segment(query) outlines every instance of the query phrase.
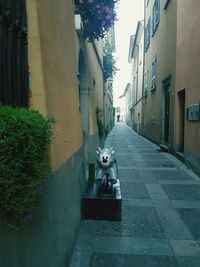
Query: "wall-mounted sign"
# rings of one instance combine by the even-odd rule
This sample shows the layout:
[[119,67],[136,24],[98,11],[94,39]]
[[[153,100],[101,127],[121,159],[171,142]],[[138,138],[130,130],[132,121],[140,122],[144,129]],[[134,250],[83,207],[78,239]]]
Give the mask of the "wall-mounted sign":
[[189,107],[187,109],[187,120],[192,121],[200,121],[200,104],[191,104],[193,105],[189,105]]

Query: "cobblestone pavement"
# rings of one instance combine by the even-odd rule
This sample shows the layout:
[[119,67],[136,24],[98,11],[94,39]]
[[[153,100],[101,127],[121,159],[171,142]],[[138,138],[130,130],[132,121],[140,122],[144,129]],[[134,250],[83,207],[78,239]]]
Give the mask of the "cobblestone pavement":
[[113,129],[107,139],[106,146],[115,146],[122,194],[122,221],[100,221],[88,220],[82,221],[75,247],[70,267],[186,267],[200,267],[200,178],[187,168],[181,162],[171,155],[160,151],[159,147],[133,132],[128,126],[118,123]]

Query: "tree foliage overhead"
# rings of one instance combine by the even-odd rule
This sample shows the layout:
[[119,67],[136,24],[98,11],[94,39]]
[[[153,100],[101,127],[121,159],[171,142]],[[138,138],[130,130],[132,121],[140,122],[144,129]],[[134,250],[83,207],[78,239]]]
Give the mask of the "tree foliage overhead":
[[114,44],[111,42],[106,38],[105,37],[103,48],[103,62],[104,72],[104,76],[106,80],[110,78],[113,78],[116,73],[117,70],[116,65],[116,60],[113,54],[114,52]]

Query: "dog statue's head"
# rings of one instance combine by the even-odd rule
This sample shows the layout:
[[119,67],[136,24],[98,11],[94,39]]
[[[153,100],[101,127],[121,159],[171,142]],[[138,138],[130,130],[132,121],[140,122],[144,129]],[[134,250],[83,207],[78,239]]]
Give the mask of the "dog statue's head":
[[108,168],[112,165],[115,160],[114,153],[115,155],[115,150],[112,146],[111,148],[107,148],[103,149],[99,148],[96,149],[96,158],[99,165],[104,168]]

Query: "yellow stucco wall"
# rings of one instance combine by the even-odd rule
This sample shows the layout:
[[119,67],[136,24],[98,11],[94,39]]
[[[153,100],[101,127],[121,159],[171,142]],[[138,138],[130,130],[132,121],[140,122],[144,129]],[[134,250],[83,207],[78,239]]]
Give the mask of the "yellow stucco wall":
[[44,81],[42,65],[41,51],[40,40],[39,27],[38,20],[37,5],[36,1],[32,0],[31,0],[27,2],[28,27],[28,46],[29,70],[31,77],[31,83],[29,103],[30,108],[36,109],[40,111],[43,115],[47,115],[46,98],[46,94],[44,85]]
[[76,37],[72,1],[60,0],[61,1],[49,0],[29,0],[27,3],[28,25],[29,59],[29,67],[32,78],[30,105],[31,108],[37,109],[45,115],[54,116],[55,120],[53,142],[50,150],[51,164],[54,171],[77,150],[82,146],[82,134],[79,107],[78,87],[77,78]]
[[[90,92],[89,105],[90,119],[89,134],[92,135],[96,134],[98,130],[97,128],[96,117],[96,108],[99,107],[99,109],[103,110],[103,75],[102,70],[99,63],[97,59],[97,55],[96,55],[92,44],[87,42],[86,41],[85,48],[87,57],[89,82]],[[102,42],[101,40],[97,42],[95,42],[95,44],[102,64]]]
[[97,128],[96,111],[96,107],[95,94],[94,89],[92,93],[91,91],[89,102],[89,134],[92,135],[96,134],[98,130]]

